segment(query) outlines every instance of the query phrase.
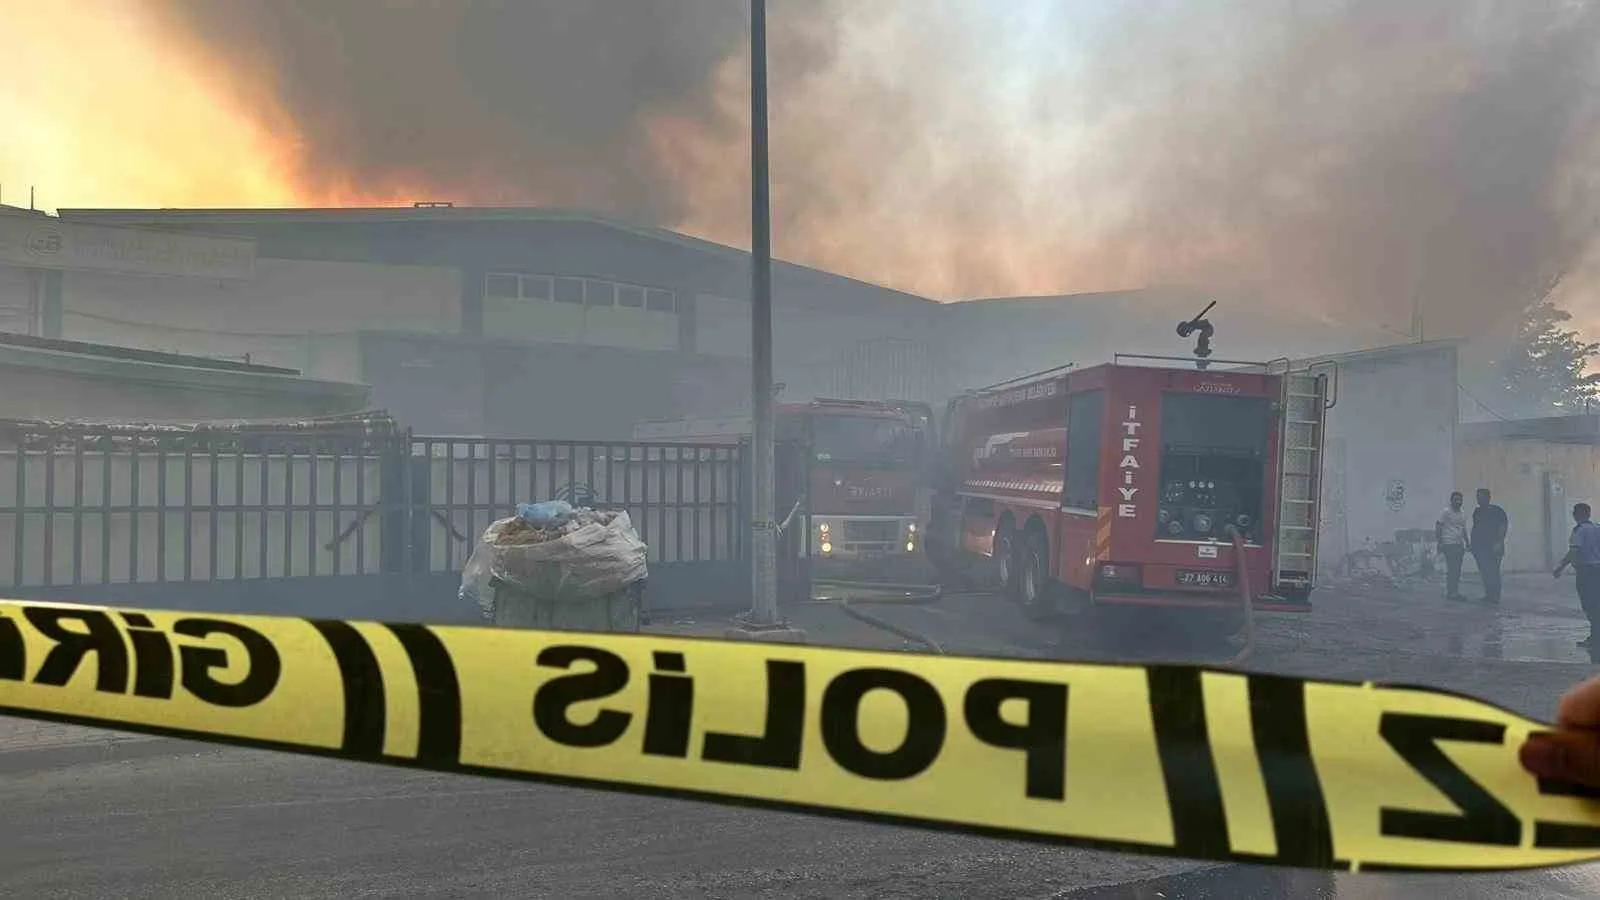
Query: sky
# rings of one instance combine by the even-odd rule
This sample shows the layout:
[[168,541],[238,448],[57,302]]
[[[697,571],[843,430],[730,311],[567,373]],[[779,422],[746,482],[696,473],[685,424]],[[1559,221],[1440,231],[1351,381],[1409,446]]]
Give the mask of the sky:
[[[779,256],[940,299],[1098,291],[1163,284],[1212,286],[1236,303],[1290,307],[1328,321],[1370,323],[1403,334],[1415,301],[1434,335],[1496,329],[1563,271],[1560,300],[1600,333],[1600,253],[1594,252],[1600,133],[1600,0],[1006,0],[771,0],[773,233]],[[587,208],[740,246],[748,245],[747,38],[744,0],[93,0],[0,0],[9,71],[0,88],[0,201],[26,204],[30,185],[45,208],[408,204],[417,200]]]

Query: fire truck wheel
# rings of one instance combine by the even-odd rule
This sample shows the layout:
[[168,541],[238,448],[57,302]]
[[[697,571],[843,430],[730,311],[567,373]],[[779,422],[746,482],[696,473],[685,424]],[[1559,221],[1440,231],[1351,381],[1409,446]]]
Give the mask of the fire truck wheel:
[[1030,527],[1021,542],[1017,574],[1019,598],[1030,617],[1037,619],[1049,618],[1054,612],[1054,599],[1051,589],[1047,562],[1048,558],[1045,534],[1040,530]]
[[1004,596],[1014,601],[1019,600],[1017,571],[1018,555],[1016,549],[1016,535],[1012,522],[1008,519],[1001,522],[995,537],[993,552],[994,578],[998,591]]

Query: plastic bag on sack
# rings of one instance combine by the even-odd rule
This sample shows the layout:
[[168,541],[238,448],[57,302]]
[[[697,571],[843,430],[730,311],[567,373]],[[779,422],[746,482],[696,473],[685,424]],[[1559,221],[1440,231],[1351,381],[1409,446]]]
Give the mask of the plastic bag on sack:
[[563,524],[574,516],[576,512],[575,508],[564,500],[553,500],[536,503],[518,503],[517,508],[517,516],[538,528],[546,529]]
[[461,597],[476,601],[486,618],[494,621],[497,591],[491,588],[490,579],[498,579],[535,603],[579,603],[604,599],[647,577],[646,545],[639,539],[626,512],[581,509],[552,529],[536,528],[529,519],[521,516],[496,521],[486,529],[462,573]]

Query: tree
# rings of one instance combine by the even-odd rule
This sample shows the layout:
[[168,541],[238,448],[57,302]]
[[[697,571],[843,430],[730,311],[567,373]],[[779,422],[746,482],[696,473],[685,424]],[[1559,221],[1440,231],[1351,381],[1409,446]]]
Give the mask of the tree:
[[1565,327],[1572,315],[1555,304],[1551,296],[1560,278],[1549,285],[1538,300],[1527,308],[1519,322],[1511,349],[1496,365],[1499,394],[1497,408],[1502,414],[1520,417],[1558,416],[1585,413],[1589,403],[1600,399],[1600,372],[1589,373],[1590,364],[1600,358],[1600,343],[1585,341],[1576,329]]

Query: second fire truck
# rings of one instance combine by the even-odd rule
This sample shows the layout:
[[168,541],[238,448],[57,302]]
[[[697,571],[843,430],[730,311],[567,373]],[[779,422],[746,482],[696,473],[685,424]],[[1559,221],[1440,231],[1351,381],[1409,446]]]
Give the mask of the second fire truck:
[[[901,579],[921,580],[926,564],[918,531],[928,518],[927,461],[933,448],[931,407],[915,402],[818,399],[804,403],[782,404],[775,410],[776,439],[801,445],[808,455],[808,479],[796,517],[809,536],[797,544],[799,553],[810,555],[814,575],[885,581]],[[735,443],[750,439],[749,416],[726,416],[645,422],[635,428],[634,440],[656,442]],[[793,501],[779,497],[778,518],[785,518]]]

